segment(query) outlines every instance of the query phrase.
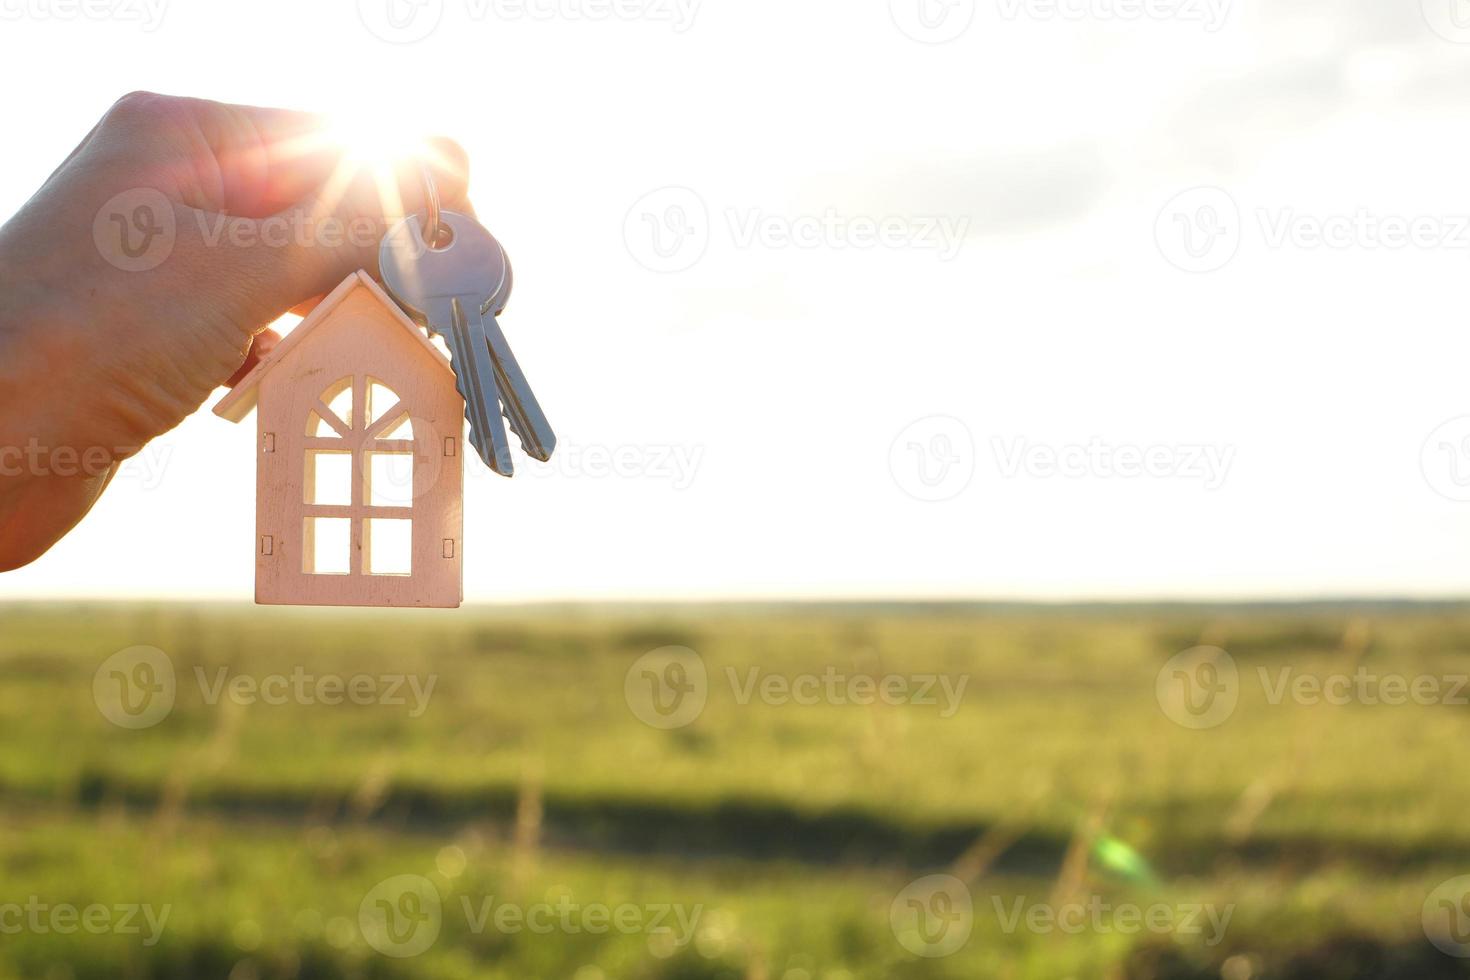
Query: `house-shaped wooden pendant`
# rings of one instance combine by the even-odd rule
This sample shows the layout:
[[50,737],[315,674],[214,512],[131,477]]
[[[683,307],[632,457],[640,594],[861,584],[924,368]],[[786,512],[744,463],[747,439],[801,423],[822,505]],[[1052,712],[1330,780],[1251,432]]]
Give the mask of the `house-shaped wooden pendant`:
[[359,272],[346,279],[214,408],[214,413],[237,423],[257,407],[256,603],[266,604],[457,607],[462,599],[463,400],[457,391],[450,361],[367,274]]

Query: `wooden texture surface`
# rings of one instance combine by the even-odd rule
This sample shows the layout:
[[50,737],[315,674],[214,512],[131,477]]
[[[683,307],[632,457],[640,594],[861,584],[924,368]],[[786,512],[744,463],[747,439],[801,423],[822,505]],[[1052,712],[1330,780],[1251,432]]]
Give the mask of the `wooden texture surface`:
[[462,599],[463,404],[447,360],[371,281],[361,274],[348,278],[214,411],[227,418],[244,417],[253,401],[257,408],[257,483],[256,602],[266,604],[457,607]]

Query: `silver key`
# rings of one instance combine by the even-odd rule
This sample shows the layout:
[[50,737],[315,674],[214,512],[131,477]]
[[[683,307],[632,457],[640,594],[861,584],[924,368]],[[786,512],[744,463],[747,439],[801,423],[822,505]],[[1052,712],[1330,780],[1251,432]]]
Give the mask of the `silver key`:
[[487,465],[502,476],[513,476],[513,466],[501,414],[505,415],[527,454],[545,462],[555,449],[555,437],[495,318],[508,302],[512,279],[508,258],[499,243],[472,217],[443,210],[440,222],[450,235],[448,243],[434,249],[426,246],[421,216],[409,216],[389,230],[380,247],[380,270],[387,290],[412,318],[444,338],[450,350],[457,388],[465,400],[471,442]]

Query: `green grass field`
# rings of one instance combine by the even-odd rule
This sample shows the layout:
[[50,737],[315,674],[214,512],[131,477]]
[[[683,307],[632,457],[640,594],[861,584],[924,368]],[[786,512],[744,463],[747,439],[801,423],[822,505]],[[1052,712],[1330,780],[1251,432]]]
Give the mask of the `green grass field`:
[[[1470,608],[1448,606],[1089,608],[926,606],[567,607],[400,614],[219,607],[0,605],[0,977],[31,978],[757,978],[763,980],[910,978],[1440,977],[1470,973],[1427,937],[1442,907],[1441,944],[1470,953],[1470,901],[1436,886],[1470,872],[1470,688]],[[1189,729],[1157,681],[1172,656],[1201,644],[1226,649],[1238,671],[1232,710],[1216,727]],[[706,672],[704,710],[684,726],[654,728],[637,693],[665,672],[644,654],[673,645],[695,650]],[[107,691],[158,680],[113,655],[142,644],[163,651],[174,683],[173,707],[147,727],[123,728]],[[928,695],[920,703],[850,703],[891,676]],[[939,873],[961,883],[971,911],[936,900],[922,879]],[[47,916],[94,907],[93,931]],[[427,882],[431,890],[405,905],[399,881]],[[816,698],[781,699],[790,683]]]

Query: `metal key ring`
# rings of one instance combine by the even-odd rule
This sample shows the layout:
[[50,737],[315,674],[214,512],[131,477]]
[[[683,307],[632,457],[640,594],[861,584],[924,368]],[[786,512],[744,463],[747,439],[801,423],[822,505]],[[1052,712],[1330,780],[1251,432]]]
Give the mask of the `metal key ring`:
[[432,172],[427,164],[421,164],[421,172],[425,188],[426,216],[424,231],[424,241],[431,248],[437,247],[445,230],[441,218],[441,203]]

